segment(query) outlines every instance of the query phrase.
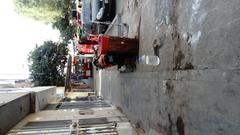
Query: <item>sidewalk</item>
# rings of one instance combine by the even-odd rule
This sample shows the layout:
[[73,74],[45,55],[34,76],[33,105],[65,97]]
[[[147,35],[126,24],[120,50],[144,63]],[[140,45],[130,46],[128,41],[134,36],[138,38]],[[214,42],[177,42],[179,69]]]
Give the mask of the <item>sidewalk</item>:
[[[116,70],[110,69],[103,70],[96,74],[97,81],[96,86],[99,94],[122,110],[136,127],[143,131],[147,135],[168,134],[191,135],[196,135],[209,134],[213,135],[226,134],[232,134],[236,135],[240,133],[238,126],[240,122],[239,114],[240,96],[239,90],[240,86],[239,59],[239,38],[235,35],[239,30],[239,21],[232,22],[231,18],[232,12],[225,10],[227,6],[231,7],[231,11],[239,13],[237,1],[224,3],[215,0],[215,5],[210,4],[207,0],[197,1],[174,1],[165,0],[161,1],[155,0],[136,0],[124,1],[123,10],[120,15],[120,23],[125,23],[129,26],[128,37],[139,37],[140,45],[139,54],[156,55],[160,57],[161,61],[160,65],[155,67],[146,65],[137,65],[136,71],[132,73],[120,73]],[[114,32],[108,32],[113,36],[117,36],[117,30],[111,30]],[[202,17],[208,17],[202,22],[197,20]],[[223,17],[220,13],[228,15]],[[219,12],[213,12],[212,8]]]

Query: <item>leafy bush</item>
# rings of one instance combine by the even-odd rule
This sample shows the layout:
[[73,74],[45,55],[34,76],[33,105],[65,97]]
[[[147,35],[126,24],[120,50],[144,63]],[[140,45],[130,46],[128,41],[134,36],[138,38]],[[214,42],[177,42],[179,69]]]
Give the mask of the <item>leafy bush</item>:
[[55,85],[59,86],[63,86],[64,84],[64,76],[65,78],[64,71],[65,65],[67,61],[67,57],[66,57],[68,53],[67,45],[62,43],[58,44],[54,42],[50,41],[46,41],[40,46],[35,48],[30,54],[28,59],[30,63],[29,68],[31,73],[30,77],[35,86],[55,86]]

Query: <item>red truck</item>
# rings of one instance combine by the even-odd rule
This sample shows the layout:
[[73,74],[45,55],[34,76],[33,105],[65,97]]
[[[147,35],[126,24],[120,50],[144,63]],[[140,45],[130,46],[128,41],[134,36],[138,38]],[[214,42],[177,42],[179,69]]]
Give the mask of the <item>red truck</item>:
[[94,54],[95,50],[94,52],[94,48],[97,48],[98,46],[98,40],[97,42],[98,37],[94,36],[90,36],[86,39],[81,39],[79,42],[79,43],[76,48],[77,48],[77,49],[80,54]]

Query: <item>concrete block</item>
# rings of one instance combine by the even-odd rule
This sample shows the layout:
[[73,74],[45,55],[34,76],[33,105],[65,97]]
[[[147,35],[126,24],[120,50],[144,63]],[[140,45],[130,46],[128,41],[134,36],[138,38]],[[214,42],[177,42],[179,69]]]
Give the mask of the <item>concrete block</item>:
[[30,94],[26,92],[22,93],[1,93],[0,96],[0,135],[3,135],[15,125],[21,120],[25,117],[30,113]]
[[36,95],[32,97],[35,97],[35,112],[37,112],[44,109],[49,103],[54,101],[55,100],[57,95],[56,94],[56,87],[52,86],[53,87],[39,87],[31,88],[32,94]]

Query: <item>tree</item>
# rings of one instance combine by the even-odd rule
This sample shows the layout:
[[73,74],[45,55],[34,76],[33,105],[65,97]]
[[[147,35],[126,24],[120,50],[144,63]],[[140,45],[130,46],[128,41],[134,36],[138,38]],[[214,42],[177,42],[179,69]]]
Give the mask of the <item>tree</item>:
[[14,0],[15,10],[18,14],[28,17],[29,17],[35,20],[42,21],[49,23],[50,22],[54,22],[56,19],[61,17],[65,11],[67,7],[67,5],[65,5],[67,0]]
[[30,73],[30,78],[31,78],[35,86],[55,86],[55,85],[59,86],[63,86],[64,84],[64,76],[65,78],[64,72],[64,68],[67,61],[67,57],[66,56],[68,53],[67,45],[62,43],[58,44],[54,42],[50,41],[46,41],[40,46],[35,48],[30,54],[28,59],[31,64],[29,65],[31,74]]
[[61,35],[61,37],[65,39],[65,41],[68,41],[70,38],[71,40],[74,34],[75,33],[77,32],[77,28],[74,26],[69,24],[69,17],[67,15],[63,18],[61,18],[57,19],[53,24],[52,22],[52,25],[54,29],[58,29]]
[[71,19],[71,10],[72,8],[76,8],[76,4],[71,0],[14,0],[15,10],[17,13],[23,16],[31,18],[38,21],[42,21],[47,23],[51,23],[54,29],[58,29],[60,31],[61,35],[61,36],[65,41],[66,42],[73,37],[74,33],[76,33],[76,29],[75,26],[69,24],[69,20]]

